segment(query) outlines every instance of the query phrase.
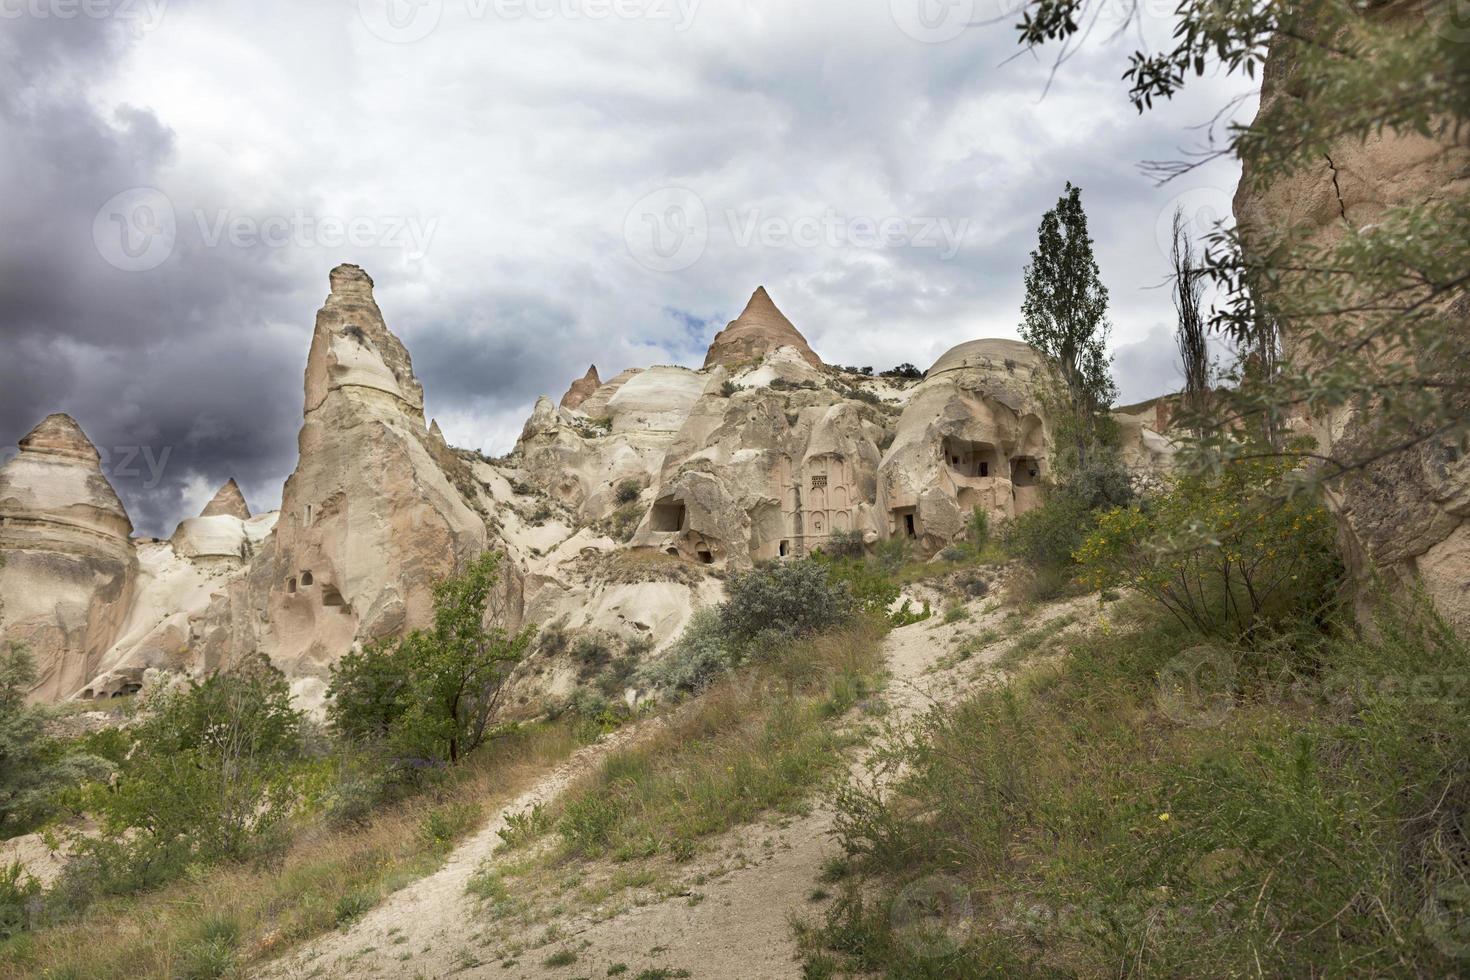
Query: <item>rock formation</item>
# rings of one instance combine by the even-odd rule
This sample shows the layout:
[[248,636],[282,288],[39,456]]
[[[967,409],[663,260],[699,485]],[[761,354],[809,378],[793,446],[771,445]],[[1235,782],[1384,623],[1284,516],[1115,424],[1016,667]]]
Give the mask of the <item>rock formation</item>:
[[234,479],[230,479],[220,489],[199,515],[203,517],[230,516],[244,521],[250,518],[251,514],[241,491]]
[[585,375],[573,382],[559,403],[559,407],[570,410],[578,408],[587,398],[601,386],[601,382],[596,366],[591,365]]
[[[1358,581],[1367,582],[1375,569],[1404,581],[1420,580],[1440,609],[1461,629],[1470,629],[1470,457],[1446,439],[1436,439],[1379,461],[1331,486],[1328,503],[1338,518],[1340,545]],[[1321,159],[1285,178],[1263,182],[1247,160],[1233,207],[1246,243],[1290,232],[1308,245],[1329,246],[1341,240],[1347,228],[1371,226],[1391,207],[1440,201],[1470,194],[1470,148],[1451,140],[1385,130],[1362,141],[1340,138]],[[1352,405],[1309,421],[1320,450],[1351,449],[1363,429]],[[1293,60],[1288,42],[1273,48],[1263,70],[1262,112],[1277,100],[1300,98],[1293,86]],[[1401,6],[1383,16],[1421,19],[1426,13],[1415,5]],[[1463,331],[1470,333],[1470,308],[1463,304],[1453,313]],[[1298,353],[1290,322],[1284,322],[1282,339],[1289,353]]]
[[138,566],[129,516],[102,471],[99,454],[74,420],[58,413],[48,417],[20,441],[20,453],[0,470],[0,609],[0,642],[24,644],[35,658],[39,679],[32,695],[39,700],[57,700],[75,694],[94,672],[104,652],[114,643],[131,604]]
[[388,329],[373,296],[373,282],[361,268],[345,264],[331,271],[329,297],[319,312],[306,367],[304,421],[298,439],[299,463],[284,487],[279,521],[246,576],[214,611],[203,636],[209,662],[225,662],[257,646],[293,678],[323,681],[331,664],[356,641],[397,634],[431,621],[433,584],[486,548],[486,525],[437,460],[448,449],[431,435],[423,415],[423,395],[406,349]]
[[719,365],[731,368],[739,368],[761,360],[765,355],[785,346],[796,348],[803,360],[815,368],[823,366],[820,358],[811,350],[803,336],[774,304],[762,285],[757,288],[740,315],[716,335],[708,350],[704,363],[706,369]]
[[1013,516],[1039,504],[1052,450],[1051,425],[1041,397],[1049,379],[1039,353],[1019,340],[977,340],[956,346],[938,359],[912,393],[878,471],[877,498],[883,536],[907,537],[931,553],[961,538],[971,511],[978,507],[998,518]]

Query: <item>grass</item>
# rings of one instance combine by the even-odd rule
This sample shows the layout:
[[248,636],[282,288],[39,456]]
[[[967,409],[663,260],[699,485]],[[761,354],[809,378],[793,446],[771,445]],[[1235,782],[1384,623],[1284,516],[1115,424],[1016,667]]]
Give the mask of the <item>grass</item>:
[[[755,660],[669,712],[662,728],[611,755],[514,834],[517,858],[483,868],[469,883],[501,928],[515,932],[569,906],[603,908],[653,895],[668,896],[699,882],[679,882],[678,866],[696,855],[710,836],[769,814],[799,813],[823,780],[845,765],[843,751],[857,736],[837,720],[876,688],[881,662],[882,621],[874,620],[820,636],[790,643]],[[612,860],[611,867],[588,868],[591,860]]]
[[888,793],[857,780],[840,795],[839,830],[846,857],[831,874],[841,892],[823,917],[798,928],[809,976],[879,975],[908,977],[1027,976],[1316,976],[1453,975],[1465,967],[1465,896],[1470,894],[1470,725],[1470,647],[1424,609],[1387,611],[1367,636],[1346,621],[1312,625],[1253,652],[1212,650],[1149,608],[1131,604],[1113,613],[1129,627],[1064,637],[1065,656],[1035,661],[1010,685],[981,691],[953,709],[933,713],[896,739],[884,761],[906,765],[909,773]]
[[681,860],[694,855],[698,840],[771,811],[792,812],[807,799],[815,784],[837,766],[848,739],[833,722],[872,690],[880,661],[881,625],[866,624],[798,642],[718,683],[674,714],[659,735],[612,754],[601,767],[559,800],[555,825],[567,856],[631,858],[665,854]]
[[316,817],[302,824],[281,861],[273,866],[229,865],[201,870],[152,893],[97,901],[82,918],[16,937],[0,945],[0,977],[85,977],[89,980],[226,976],[276,957],[296,943],[350,923],[395,890],[437,869],[451,846],[476,824],[483,809],[504,803],[550,765],[568,756],[580,743],[569,724],[535,726],[495,743],[468,761],[451,781],[423,794],[374,812],[365,824],[341,827]]

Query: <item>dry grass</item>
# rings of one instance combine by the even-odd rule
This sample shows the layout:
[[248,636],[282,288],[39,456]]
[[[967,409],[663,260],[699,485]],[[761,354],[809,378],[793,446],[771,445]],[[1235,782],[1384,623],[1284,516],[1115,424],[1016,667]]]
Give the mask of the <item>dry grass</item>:
[[454,841],[476,827],[494,808],[508,802],[551,766],[570,755],[580,744],[568,725],[542,726],[503,740],[471,760],[450,784],[374,812],[365,825],[338,827],[318,818],[301,827],[281,861],[272,867],[236,865],[206,869],[151,894],[99,901],[82,918],[18,937],[0,948],[0,977],[122,978],[226,977],[277,956],[295,944],[344,924],[394,891],[437,869]]

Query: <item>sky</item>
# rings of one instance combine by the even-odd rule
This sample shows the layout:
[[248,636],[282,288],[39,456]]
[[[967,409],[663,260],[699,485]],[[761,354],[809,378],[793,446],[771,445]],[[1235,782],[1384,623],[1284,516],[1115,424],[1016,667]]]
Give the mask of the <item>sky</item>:
[[1041,217],[1071,181],[1080,187],[1109,301],[1120,403],[1135,402],[1180,387],[1167,276],[1169,216],[1181,204],[1196,235],[1228,215],[1238,170],[1219,159],[1161,187],[1139,169],[1140,160],[1179,159],[1209,139],[1211,117],[1236,98],[1241,122],[1255,111],[1248,80],[1209,76],[1171,103],[1141,115],[1128,103],[1122,74],[1132,49],[1167,40],[1173,3],[1147,0],[1120,34],[1122,0],[1107,0],[1092,38],[1054,72],[1053,50],[1033,55],[1017,49],[1011,0],[0,0],[0,390],[0,459],[49,412],[71,413],[96,444],[140,534],[166,535],[234,476],[256,512],[273,508],[296,461],[306,351],[332,266],[355,261],[371,273],[386,321],[409,348],[428,406],[452,444],[499,454],[511,448],[539,393],[557,397],[594,362],[605,379],[630,366],[701,363],[709,341],[761,284],[827,363],[884,368],[906,361],[925,368],[952,345],[980,337],[1016,337],[1024,268]]

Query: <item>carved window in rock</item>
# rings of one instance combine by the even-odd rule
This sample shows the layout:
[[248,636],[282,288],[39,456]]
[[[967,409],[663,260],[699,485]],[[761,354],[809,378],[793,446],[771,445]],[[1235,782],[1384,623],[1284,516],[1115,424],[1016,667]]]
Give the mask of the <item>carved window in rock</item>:
[[683,503],[673,498],[664,498],[654,504],[651,515],[651,522],[652,530],[656,532],[676,532],[683,529],[685,521],[686,509]]
[[297,592],[298,584],[296,578],[293,577],[288,579],[287,588],[288,593],[293,593]]
[[314,584],[314,580],[311,570],[306,570],[301,573],[300,583],[303,588],[312,586]]
[[309,525],[312,523],[313,515],[313,505],[309,503],[305,505],[305,519],[304,524]]
[[778,551],[779,556],[783,558],[787,557],[789,554],[789,540],[781,540],[779,544]]
[[826,488],[828,484],[828,478],[826,474],[817,474],[812,477],[812,489]]

